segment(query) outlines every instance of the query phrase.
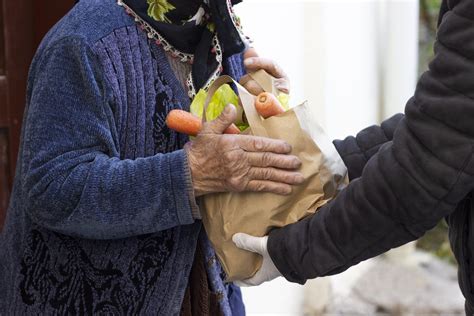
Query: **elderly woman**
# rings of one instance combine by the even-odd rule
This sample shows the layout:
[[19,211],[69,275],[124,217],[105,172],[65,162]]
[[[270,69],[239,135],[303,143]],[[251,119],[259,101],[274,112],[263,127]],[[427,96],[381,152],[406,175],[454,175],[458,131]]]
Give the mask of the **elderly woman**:
[[[200,212],[195,198],[209,193],[235,191],[266,191],[282,194],[290,193],[292,185],[302,182],[300,174],[294,171],[300,164],[298,158],[288,155],[291,149],[285,142],[247,136],[221,134],[235,119],[235,108],[229,106],[217,120],[206,125],[200,135],[183,149],[189,139],[168,129],[165,124],[167,113],[174,108],[187,109],[197,90],[205,88],[219,75],[228,74],[238,80],[245,72],[242,53],[247,49],[230,3],[224,0],[122,0],[81,0],[74,8],[47,36],[40,47],[31,67],[18,168],[6,226],[0,238],[0,315],[40,314],[189,315],[236,315],[245,313],[238,288],[224,282],[225,278],[200,222]],[[278,69],[266,60],[253,58],[252,69],[263,67],[278,76]]]

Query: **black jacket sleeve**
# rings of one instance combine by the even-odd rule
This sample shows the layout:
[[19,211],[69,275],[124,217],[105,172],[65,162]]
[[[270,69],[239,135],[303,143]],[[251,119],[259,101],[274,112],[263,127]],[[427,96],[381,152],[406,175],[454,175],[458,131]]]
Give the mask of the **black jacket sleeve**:
[[460,201],[474,188],[474,177],[474,0],[461,0],[454,9],[446,13],[440,26],[435,47],[435,57],[428,71],[420,78],[414,97],[410,99],[405,110],[406,115],[399,123],[392,141],[382,146],[366,165],[361,177],[351,182],[339,196],[313,216],[302,221],[270,233],[269,242],[269,252],[277,267],[289,281],[304,283],[307,279],[338,273],[364,260],[416,239],[435,226],[437,222],[452,212]]
[[371,157],[376,154],[382,145],[392,140],[395,130],[403,116],[403,114],[398,114],[383,122],[380,126],[375,125],[367,128],[358,133],[355,137],[350,136],[343,140],[335,140],[334,145],[347,167],[350,180],[360,177],[365,166]]

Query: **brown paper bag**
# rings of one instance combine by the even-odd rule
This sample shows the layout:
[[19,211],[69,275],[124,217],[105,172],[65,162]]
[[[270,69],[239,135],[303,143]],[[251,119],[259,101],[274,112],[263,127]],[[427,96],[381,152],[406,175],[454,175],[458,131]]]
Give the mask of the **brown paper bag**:
[[[201,204],[204,225],[209,238],[226,273],[229,281],[242,280],[253,276],[261,266],[261,256],[237,248],[232,241],[232,236],[236,233],[241,232],[256,236],[266,236],[271,229],[281,227],[298,221],[311,214],[332,199],[347,181],[347,171],[342,160],[330,141],[319,126],[312,118],[306,102],[288,111],[281,115],[263,120],[258,114],[254,106],[255,98],[244,88],[227,76],[223,76],[216,80],[209,90],[208,99],[205,105],[206,109],[212,96],[219,87],[227,83],[234,83],[237,87],[243,108],[250,126],[250,134],[284,140],[293,146],[292,154],[298,156],[303,162],[300,172],[304,175],[306,180],[304,184],[294,187],[291,196],[281,196],[269,193],[223,193],[207,195],[202,199]],[[258,72],[252,76],[266,91],[273,92],[273,78],[263,72]]]

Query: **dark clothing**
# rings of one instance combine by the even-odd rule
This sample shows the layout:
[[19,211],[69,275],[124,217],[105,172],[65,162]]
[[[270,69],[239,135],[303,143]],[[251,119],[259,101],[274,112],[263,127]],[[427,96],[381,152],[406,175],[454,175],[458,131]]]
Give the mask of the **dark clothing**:
[[189,283],[187,288],[185,294],[181,308],[181,316],[191,316],[195,315],[206,316],[223,316],[222,311],[221,313],[218,294],[213,293],[208,280],[206,268],[206,263],[204,259],[204,253],[202,250],[201,245],[198,244],[195,255],[194,261],[189,278]]
[[[132,15],[138,18],[140,24],[144,21],[147,25],[143,26],[149,34],[150,38],[154,38],[167,48],[167,44],[161,42],[166,41],[179,51],[179,58],[184,61],[192,63],[192,79],[194,90],[210,86],[210,82],[222,73],[222,55],[226,58],[244,51],[247,45],[246,39],[240,27],[238,19],[233,10],[233,4],[241,1],[213,0],[193,0],[161,0],[159,4],[150,5],[150,1],[142,0],[122,0]],[[153,31],[159,32],[160,37],[156,37]]]
[[391,141],[392,141],[394,133],[399,123],[404,116],[402,114],[398,114],[385,121],[379,126],[375,125],[365,129],[358,133],[357,137],[348,137],[342,141],[334,140],[334,144],[337,150],[347,167],[350,180],[353,180],[361,176],[364,168],[372,156],[378,152],[381,146]]
[[382,128],[372,127],[362,132],[355,138],[350,137],[335,144],[348,167],[350,176],[353,180],[339,196],[313,216],[293,225],[271,232],[268,245],[270,254],[278,269],[290,281],[304,283],[307,279],[336,274],[362,261],[419,238],[448,215],[451,242],[460,266],[459,272],[461,288],[470,306],[474,304],[474,296],[472,292],[472,267],[474,248],[474,240],[471,216],[474,206],[470,196],[474,185],[474,0],[461,0],[444,2],[434,57],[429,70],[420,78],[414,97],[410,99],[406,107],[405,116],[399,115],[382,124]]
[[[181,309],[181,316],[192,316],[196,315],[203,316],[224,316],[220,306],[223,299],[223,293],[219,293],[214,292],[209,279],[206,266],[210,263],[205,261],[206,255],[199,243],[198,245],[189,279],[189,283],[185,293]],[[242,302],[242,296],[240,288],[230,282],[227,288],[227,297],[229,306],[233,316],[243,316],[246,314],[244,306]]]
[[[210,265],[216,264],[215,257],[207,261],[209,249],[206,252],[201,243],[198,243],[195,255],[194,260],[185,294],[181,308],[180,316],[191,316],[195,315],[204,316],[225,316],[226,314],[222,312],[221,306],[224,299],[225,292],[215,292],[212,283],[216,281],[210,279],[207,271]],[[241,289],[232,283],[227,283],[226,288],[227,295],[225,299],[227,300],[230,310],[232,316],[246,316],[245,307],[243,304]],[[201,239],[207,239],[207,237],[201,232]]]

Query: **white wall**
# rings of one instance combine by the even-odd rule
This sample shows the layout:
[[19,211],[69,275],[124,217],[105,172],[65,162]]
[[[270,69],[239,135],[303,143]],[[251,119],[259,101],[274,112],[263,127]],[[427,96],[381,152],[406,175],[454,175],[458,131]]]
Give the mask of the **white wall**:
[[[246,0],[235,8],[241,18],[246,32],[254,41],[260,55],[275,59],[289,73],[292,83],[292,102],[297,104],[304,100],[309,100],[314,114],[331,138],[340,138],[354,134],[366,127],[376,123],[394,113],[401,112],[408,98],[413,94],[417,74],[418,0],[322,0],[318,1],[286,0]],[[249,315],[301,315],[305,289],[281,279],[264,286],[243,291]]]
[[[298,102],[305,99],[305,51],[303,43],[307,34],[304,29],[304,11],[305,5],[302,1],[282,0],[248,0],[236,6],[236,11],[240,16],[246,32],[254,41],[254,46],[258,49],[260,56],[268,56],[279,62],[291,78],[292,90],[292,100]],[[249,315],[298,315],[302,313],[302,304],[304,296],[304,287],[289,283],[282,279],[259,287],[243,289],[244,300]]]
[[325,125],[327,133],[331,136],[339,138],[344,137],[376,122],[378,117],[378,100],[379,84],[378,80],[377,23],[378,3],[374,1],[352,1],[348,2],[332,1],[321,4],[321,13],[322,32],[319,39],[312,39],[319,41],[325,53],[324,58],[319,60],[319,68],[324,72],[324,99],[322,105],[325,111]]
[[235,7],[237,14],[241,17],[245,33],[253,39],[254,45],[262,56],[267,56],[277,61],[285,70],[291,78],[292,86],[292,95],[295,100],[302,100],[304,96],[305,52],[303,44],[307,35],[304,28],[304,10],[306,5],[303,1],[287,0],[247,0]]
[[387,118],[396,113],[402,112],[408,100],[412,95],[417,82],[418,64],[418,30],[419,14],[418,1],[414,0],[384,0],[380,6],[382,12],[380,16],[384,21],[380,21],[379,42],[379,49],[381,58],[380,73],[380,79],[383,85],[382,92],[382,105],[381,118]]

